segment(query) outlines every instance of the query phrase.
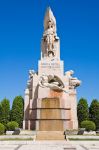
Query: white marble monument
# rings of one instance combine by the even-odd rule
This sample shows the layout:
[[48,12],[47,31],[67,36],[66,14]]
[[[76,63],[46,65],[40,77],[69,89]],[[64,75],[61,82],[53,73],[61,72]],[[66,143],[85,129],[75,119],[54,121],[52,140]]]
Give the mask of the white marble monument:
[[44,30],[43,37],[41,41],[41,58],[38,62],[38,70],[36,73],[34,70],[30,70],[29,73],[29,79],[27,83],[27,87],[25,91],[25,99],[24,116],[23,127],[24,129],[42,131],[63,131],[67,129],[78,129],[77,110],[77,98],[76,87],[80,85],[81,81],[80,82],[77,78],[73,77],[74,72],[72,70],[64,72],[64,63],[60,58],[60,40],[58,36],[57,35],[56,20],[50,8],[48,8],[45,15],[44,24]]

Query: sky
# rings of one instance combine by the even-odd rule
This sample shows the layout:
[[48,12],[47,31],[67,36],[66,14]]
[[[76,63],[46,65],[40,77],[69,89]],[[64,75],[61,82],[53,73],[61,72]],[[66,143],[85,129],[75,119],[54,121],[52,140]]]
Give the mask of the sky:
[[82,82],[81,86],[77,88],[77,93],[78,101],[82,97],[87,98],[89,105],[94,98],[99,99],[99,0],[13,0],[4,0],[0,2],[0,101],[5,97],[10,100],[11,104],[15,96],[20,95],[24,96],[24,92],[28,78],[28,71],[31,69],[37,71],[38,65],[38,61],[40,58],[41,46],[41,40],[43,32],[43,23],[45,12],[48,6],[50,6],[56,18],[57,24],[57,33],[60,39],[61,43],[61,60],[64,60],[64,72],[70,70],[74,70],[75,73],[74,76],[79,78]]

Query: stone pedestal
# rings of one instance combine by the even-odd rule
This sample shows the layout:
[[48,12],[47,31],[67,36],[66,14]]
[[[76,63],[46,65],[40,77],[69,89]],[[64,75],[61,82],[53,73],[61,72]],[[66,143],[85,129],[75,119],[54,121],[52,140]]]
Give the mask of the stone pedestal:
[[67,109],[62,108],[61,105],[61,99],[57,98],[45,98],[41,100],[41,108],[37,108],[38,119],[37,122],[37,140],[63,140],[65,139],[64,132],[64,123],[68,121],[70,121],[70,119],[67,119],[63,117],[63,112],[64,114]]
[[39,111],[40,118],[38,119],[39,123],[39,131],[61,131],[65,130],[63,128],[63,122],[64,124],[62,117],[62,108],[60,106],[60,102],[59,98],[44,98],[43,100],[42,98],[41,107],[39,110],[37,108],[37,112]]

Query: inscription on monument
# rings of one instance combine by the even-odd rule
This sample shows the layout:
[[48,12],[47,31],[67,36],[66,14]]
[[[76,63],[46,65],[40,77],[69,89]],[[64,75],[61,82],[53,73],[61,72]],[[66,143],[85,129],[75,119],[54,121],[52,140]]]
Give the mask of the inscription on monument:
[[44,68],[60,68],[60,66],[61,68],[60,63],[41,63],[41,67]]

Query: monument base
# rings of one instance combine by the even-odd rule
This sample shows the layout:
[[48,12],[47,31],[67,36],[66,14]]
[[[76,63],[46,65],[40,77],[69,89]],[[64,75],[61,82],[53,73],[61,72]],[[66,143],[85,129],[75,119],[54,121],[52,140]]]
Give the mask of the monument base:
[[65,130],[63,128],[63,120],[61,116],[61,113],[62,109],[60,107],[60,99],[58,98],[45,98],[40,101],[42,101],[41,104],[41,109],[39,109],[40,118],[39,119],[39,127],[38,131],[61,131]]
[[36,140],[65,140],[65,136],[63,131],[38,131],[36,136]]
[[41,108],[37,109],[40,118],[38,120],[38,125],[39,127],[37,131],[36,139],[39,140],[65,140],[64,129],[64,119],[62,118],[62,114],[63,108],[60,107],[60,99],[58,98],[45,98],[41,100]]

